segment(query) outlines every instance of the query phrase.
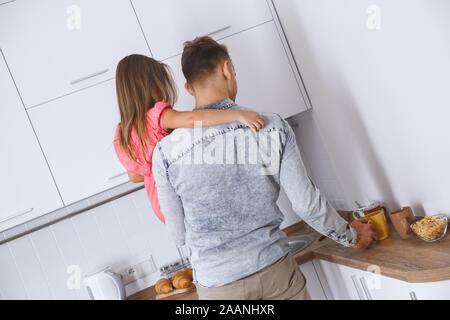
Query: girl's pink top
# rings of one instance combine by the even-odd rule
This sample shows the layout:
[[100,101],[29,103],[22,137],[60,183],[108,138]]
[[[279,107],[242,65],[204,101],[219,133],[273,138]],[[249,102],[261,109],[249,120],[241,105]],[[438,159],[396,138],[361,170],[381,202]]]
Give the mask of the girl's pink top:
[[147,132],[149,136],[147,149],[148,161],[145,160],[139,141],[137,134],[134,128],[131,133],[131,146],[133,153],[137,158],[139,163],[136,162],[129,158],[120,145],[119,134],[120,125],[117,126],[114,142],[115,151],[120,161],[126,170],[144,177],[144,184],[153,209],[157,217],[165,224],[165,219],[159,204],[155,182],[152,171],[152,159],[154,148],[158,142],[169,134],[163,129],[162,116],[165,110],[173,106],[163,102],[159,102],[147,112]]

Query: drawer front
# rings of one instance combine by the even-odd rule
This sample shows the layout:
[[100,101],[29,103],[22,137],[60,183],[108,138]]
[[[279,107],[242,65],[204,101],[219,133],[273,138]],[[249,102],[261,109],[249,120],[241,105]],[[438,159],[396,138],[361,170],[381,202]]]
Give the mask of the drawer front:
[[149,55],[149,51],[130,2],[126,0],[117,0],[113,1],[101,0],[90,1],[86,0],[22,0],[3,5],[0,9],[0,42],[6,58],[27,108],[31,107],[114,77],[116,65],[121,58],[132,53],[140,53]]
[[410,293],[412,292],[409,283],[396,279],[381,275],[379,267],[374,265],[369,267],[367,271],[357,269],[341,265],[339,266],[341,273],[347,280],[349,284],[353,284],[353,292],[357,293],[356,297],[362,300],[407,300],[411,299]]
[[[235,66],[239,90],[236,102],[240,105],[262,112],[275,112],[286,118],[307,110],[307,107],[295,78],[293,70],[290,64],[274,22],[264,24],[220,41],[228,46],[229,52]],[[195,105],[195,99],[184,90],[185,79],[182,73],[181,62],[181,55],[165,61],[173,70],[175,81],[178,86],[179,100],[176,106],[178,110],[191,110]]]
[[3,121],[0,127],[0,145],[2,152],[0,159],[1,177],[0,191],[1,197],[0,222],[0,232],[33,219],[62,207],[62,203],[48,167],[18,94],[3,59],[0,58],[0,117]]
[[[396,279],[380,275],[376,273],[370,272],[360,271],[360,276],[359,280],[362,288],[365,294],[365,297],[369,300],[408,300],[412,299],[411,292],[412,294],[412,290],[409,283]],[[373,265],[373,271],[376,272],[377,267]]]
[[446,281],[433,282],[423,283],[411,283],[411,287],[412,290],[410,294],[412,300],[450,300],[450,281],[448,280]]
[[119,114],[115,94],[115,82],[111,80],[93,87],[56,100],[42,106],[31,109],[29,113],[60,190],[64,201],[67,205],[88,197],[128,181],[127,173],[118,160],[113,147],[114,133],[119,120]]
[[337,264],[322,260],[318,260],[318,264],[323,274],[324,279],[327,283],[332,294],[332,297],[336,300],[358,300],[359,298],[358,292],[356,291],[351,278],[351,274],[340,268],[341,267]]
[[265,0],[220,0],[163,0],[132,0],[135,9],[155,59],[163,60],[181,53],[183,49],[183,43],[199,36],[209,35],[217,40],[242,31],[273,19],[271,12]]

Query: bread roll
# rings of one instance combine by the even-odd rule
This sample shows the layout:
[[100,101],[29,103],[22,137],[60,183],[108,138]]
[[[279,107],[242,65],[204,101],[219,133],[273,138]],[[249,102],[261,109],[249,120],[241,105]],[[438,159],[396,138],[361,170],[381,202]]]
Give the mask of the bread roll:
[[177,272],[172,278],[172,282],[174,287],[177,289],[183,289],[187,288],[191,285],[192,281],[188,275],[187,275],[183,272]]
[[192,282],[193,280],[193,270],[190,268],[188,268],[184,270],[184,273],[189,277]]
[[166,294],[172,292],[174,289],[170,280],[168,279],[161,279],[156,283],[155,288],[155,290],[157,294]]

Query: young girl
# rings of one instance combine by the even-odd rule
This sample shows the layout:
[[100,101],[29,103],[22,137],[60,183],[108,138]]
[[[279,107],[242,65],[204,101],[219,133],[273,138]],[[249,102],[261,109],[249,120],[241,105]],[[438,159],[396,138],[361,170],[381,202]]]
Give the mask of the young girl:
[[213,126],[236,121],[243,123],[254,130],[258,130],[264,127],[265,123],[261,115],[253,111],[231,110],[202,110],[187,112],[178,112],[171,108],[177,99],[175,86],[168,67],[164,64],[153,59],[142,55],[130,55],[119,62],[116,73],[116,87],[121,119],[116,131],[114,142],[115,150],[119,159],[128,172],[129,177],[132,182],[144,182],[153,210],[159,219],[164,223],[165,219],[159,205],[155,183],[152,172],[152,157],[155,146],[162,139],[172,130],[178,128],[194,128],[194,121],[201,121],[204,126]]

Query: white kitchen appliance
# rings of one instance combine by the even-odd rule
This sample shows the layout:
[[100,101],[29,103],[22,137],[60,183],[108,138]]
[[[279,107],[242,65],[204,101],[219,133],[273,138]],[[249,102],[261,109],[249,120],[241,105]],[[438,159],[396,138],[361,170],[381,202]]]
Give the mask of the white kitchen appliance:
[[111,267],[108,267],[90,276],[85,276],[84,280],[84,284],[87,291],[89,295],[92,300],[123,300],[126,298],[125,289],[120,275],[115,273],[111,269]]

